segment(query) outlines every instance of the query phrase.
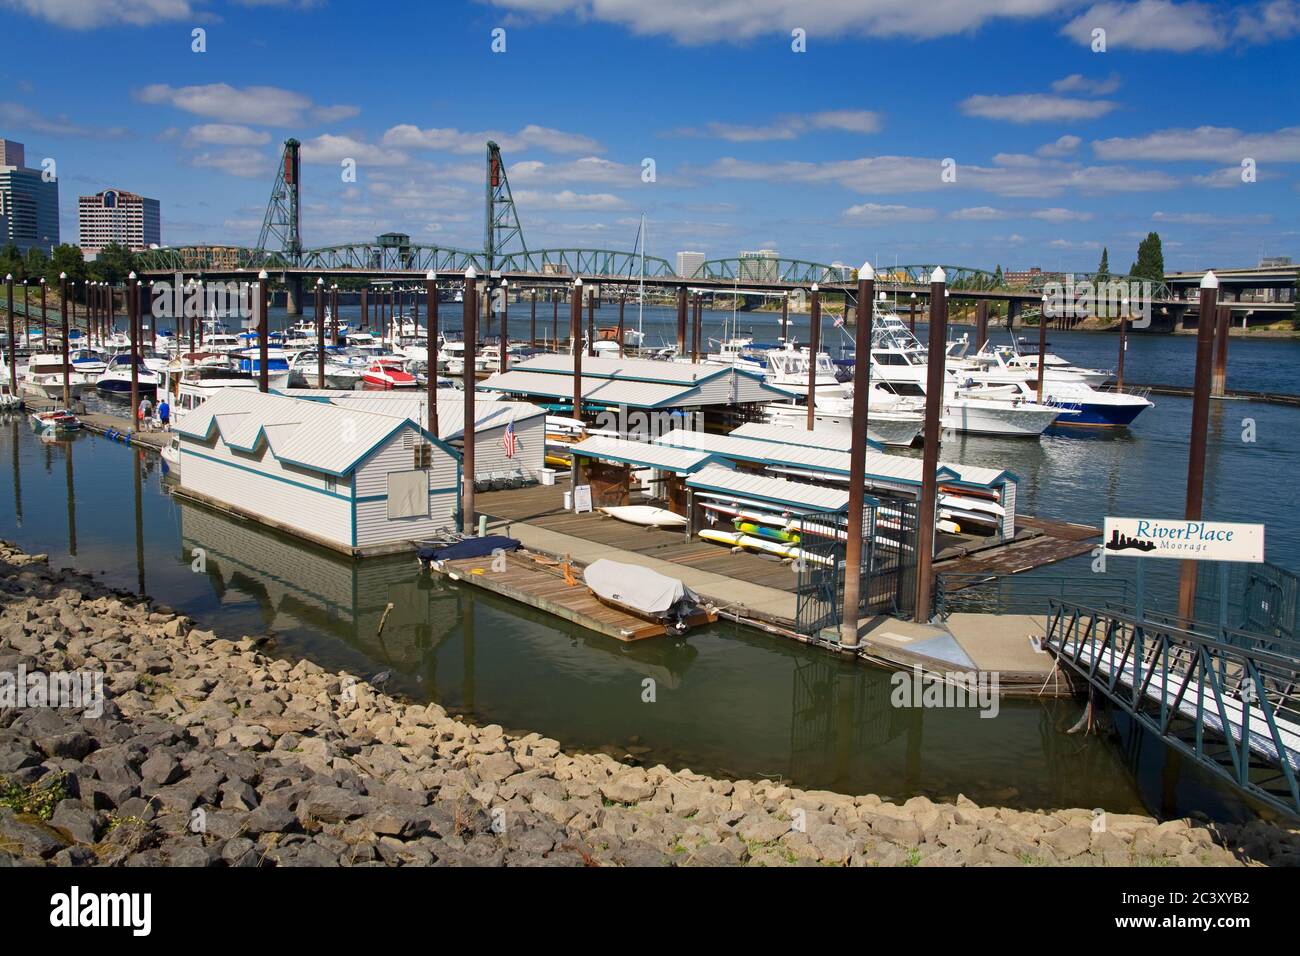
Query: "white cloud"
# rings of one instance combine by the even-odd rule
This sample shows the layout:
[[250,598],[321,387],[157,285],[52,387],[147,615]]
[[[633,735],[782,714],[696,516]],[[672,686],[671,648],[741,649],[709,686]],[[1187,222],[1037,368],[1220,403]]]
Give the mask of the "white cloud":
[[336,165],[347,159],[353,160],[360,165],[381,166],[404,165],[409,159],[401,151],[384,149],[346,135],[323,134],[302,142],[300,155],[303,163],[322,165]]
[[1014,214],[1009,211],[987,206],[969,207],[953,211],[948,218],[961,221],[992,221],[1013,218]]
[[627,208],[627,202],[610,193],[579,193],[569,190],[551,193],[528,190],[519,190],[514,193],[514,197],[519,204],[526,209],[578,211],[603,210],[614,210]]
[[[541,161],[527,160],[508,164],[507,173],[513,185],[526,184],[531,186],[570,183],[616,185],[641,185],[641,167],[617,163],[593,156],[556,164],[548,164]],[[475,178],[481,181],[483,175],[482,170],[478,168]],[[662,173],[658,179],[663,181]]]
[[65,28],[85,30],[122,23],[138,26],[150,25],[155,23],[195,18],[199,12],[189,0],[0,0],[0,4],[26,13]]
[[1150,217],[1155,221],[1168,224],[1217,226],[1230,225],[1259,225],[1268,224],[1274,221],[1274,216],[1267,214],[1235,215],[1226,215],[1219,213],[1173,213],[1157,211]]
[[1032,211],[1029,215],[1034,218],[1052,222],[1079,221],[1087,221],[1093,219],[1093,213],[1056,207]]
[[683,127],[669,132],[672,136],[716,138],[734,142],[746,142],[792,140],[811,131],[845,132],[867,134],[878,132],[881,127],[881,118],[877,112],[858,110],[832,110],[803,115],[784,115],[764,125],[748,125],[711,121],[699,127]]
[[1215,6],[1199,2],[1174,2],[1170,0],[1138,0],[1134,3],[1105,2],[1095,4],[1064,27],[1061,32],[1084,45],[1092,44],[1092,30],[1099,28],[1106,30],[1107,49],[1114,47],[1175,52],[1222,49],[1230,45],[1257,44],[1281,40],[1300,33],[1300,7],[1295,0],[1276,0]]
[[865,203],[852,206],[844,210],[843,215],[846,219],[871,223],[898,222],[922,222],[932,220],[936,214],[934,209],[885,204]]
[[21,104],[9,101],[0,102],[0,123],[9,127],[56,137],[81,137],[114,138],[124,135],[126,131],[120,127],[98,129],[82,125],[73,121],[64,115],[50,116],[38,113]]
[[967,33],[998,19],[1022,20],[1059,11],[1074,5],[1074,0],[937,0],[921,4],[910,0],[716,0],[710,4],[692,0],[657,0],[653,4],[637,0],[488,0],[495,6],[524,15],[590,19],[617,24],[641,35],[666,35],[685,45],[741,42],[765,35],[789,35],[792,27],[807,26],[811,45],[821,38],[839,38],[846,34],[886,37],[933,38]]
[[1216,169],[1209,173],[1192,177],[1195,184],[1213,188],[1232,188],[1246,184],[1242,181],[1242,169],[1239,165]]
[[1100,95],[1105,95],[1115,92],[1120,86],[1120,80],[1118,74],[1113,73],[1105,79],[1090,78],[1076,72],[1050,84],[1054,93],[1078,93]]
[[1272,132],[1246,133],[1234,128],[1203,126],[1192,129],[1177,128],[1158,131],[1139,137],[1106,139],[1092,142],[1093,152],[1102,159],[1153,160],[1161,161],[1180,160],[1198,160],[1222,162],[1239,162],[1248,157],[1260,162],[1300,162],[1300,126],[1282,128]]
[[223,151],[198,153],[191,158],[190,162],[193,167],[213,169],[238,177],[260,179],[268,178],[274,167],[274,162],[259,150],[251,148],[237,148]]
[[231,124],[202,124],[189,127],[183,143],[190,148],[200,145],[245,146],[265,145],[270,139],[270,133],[254,130],[246,126]]
[[1037,155],[1044,157],[1060,157],[1069,155],[1074,153],[1082,142],[1080,137],[1067,134],[1060,137],[1052,143],[1043,145],[1035,151]]
[[987,95],[978,94],[969,97],[960,104],[961,111],[967,115],[1019,123],[1054,121],[1074,121],[1099,118],[1112,111],[1118,105],[1108,100],[1089,100],[1038,93],[1031,94]]
[[317,107],[309,97],[293,91],[269,86],[253,86],[238,88],[225,83],[182,87],[172,87],[166,84],[152,84],[135,91],[135,97],[143,103],[167,105],[197,115],[216,118],[235,123],[251,123],[256,125],[295,126],[309,120],[324,122],[355,115],[359,111],[353,106]]
[[484,152],[489,140],[496,141],[504,152],[538,149],[558,154],[570,154],[600,152],[604,149],[595,139],[583,135],[530,124],[515,133],[491,131],[464,131],[453,128],[434,128],[422,129],[412,124],[400,124],[387,130],[381,139],[382,145],[399,148],[417,148],[435,151],[470,154]]

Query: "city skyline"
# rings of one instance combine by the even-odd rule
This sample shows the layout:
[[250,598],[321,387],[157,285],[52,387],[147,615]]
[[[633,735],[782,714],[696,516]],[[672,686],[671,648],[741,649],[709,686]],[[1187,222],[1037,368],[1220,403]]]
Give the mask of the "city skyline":
[[[500,142],[528,245],[633,248],[642,212],[648,217],[649,253],[672,260],[683,249],[717,258],[762,248],[817,261],[936,262],[991,268],[1093,270],[1106,246],[1113,271],[1126,270],[1143,235],[1158,231],[1169,269],[1253,265],[1263,255],[1295,255],[1300,127],[1285,125],[1300,11],[1292,0],[1253,3],[975,3],[942,17],[921,17],[899,2],[768,3],[736,23],[672,0],[647,11],[554,1],[540,17],[527,0],[458,4],[455,17],[400,3],[364,15],[365,28],[382,42],[359,43],[348,3],[147,3],[47,5],[30,0],[0,0],[6,19],[27,38],[1,68],[0,135],[27,143],[30,162],[53,157],[63,183],[62,234],[77,236],[75,197],[114,187],[159,198],[166,242],[255,244],[283,138],[303,141],[303,242],[311,247],[406,231],[415,241],[471,248],[482,244],[482,155],[487,138]],[[111,64],[124,43],[150,50],[128,70]],[[67,69],[45,71],[39,53],[54,44],[68,57]],[[1106,30],[1106,51],[1095,53],[1092,23]]]

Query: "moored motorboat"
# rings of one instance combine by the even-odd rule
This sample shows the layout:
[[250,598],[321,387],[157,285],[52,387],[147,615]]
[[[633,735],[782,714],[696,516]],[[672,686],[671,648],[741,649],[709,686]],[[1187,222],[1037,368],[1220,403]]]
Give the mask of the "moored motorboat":
[[598,600],[637,616],[663,624],[670,634],[682,634],[691,627],[716,621],[717,613],[683,582],[641,566],[599,558],[584,569],[583,578],[590,591]]
[[417,383],[416,377],[406,371],[398,361],[387,359],[378,359],[368,364],[361,380],[366,384],[387,389],[414,387]]
[[56,410],[33,412],[29,417],[34,430],[44,435],[55,435],[79,430],[82,426],[80,421],[73,413],[66,409],[56,409]]

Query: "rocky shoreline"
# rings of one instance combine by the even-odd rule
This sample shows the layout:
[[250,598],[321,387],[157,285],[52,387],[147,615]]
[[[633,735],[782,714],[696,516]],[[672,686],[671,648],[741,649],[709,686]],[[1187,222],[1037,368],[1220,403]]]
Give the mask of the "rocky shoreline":
[[[684,771],[626,766],[605,755],[567,754],[542,735],[509,736],[498,725],[472,726],[438,707],[396,701],[348,675],[330,673],[308,661],[292,663],[261,653],[258,637],[224,640],[165,608],[103,587],[85,575],[51,569],[45,559],[0,542],[0,865],[253,866],[498,865],[558,866],[763,865],[1193,865],[1289,864],[1300,860],[1300,834],[1260,821],[1241,826],[1108,813],[1099,828],[1090,809],[1032,812],[913,798],[898,806],[869,796],[798,790],[773,781],[719,780]],[[32,685],[28,700],[15,701],[15,674],[102,676],[103,700],[79,710],[49,706]]]

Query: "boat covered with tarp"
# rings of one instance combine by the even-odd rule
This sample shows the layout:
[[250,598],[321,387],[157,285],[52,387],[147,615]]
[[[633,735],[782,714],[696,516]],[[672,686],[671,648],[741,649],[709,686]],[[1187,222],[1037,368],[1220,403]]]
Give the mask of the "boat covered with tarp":
[[587,566],[583,574],[586,585],[600,601],[644,618],[661,622],[672,631],[681,633],[696,625],[716,621],[716,615],[695,592],[681,581],[641,566],[599,558]]

